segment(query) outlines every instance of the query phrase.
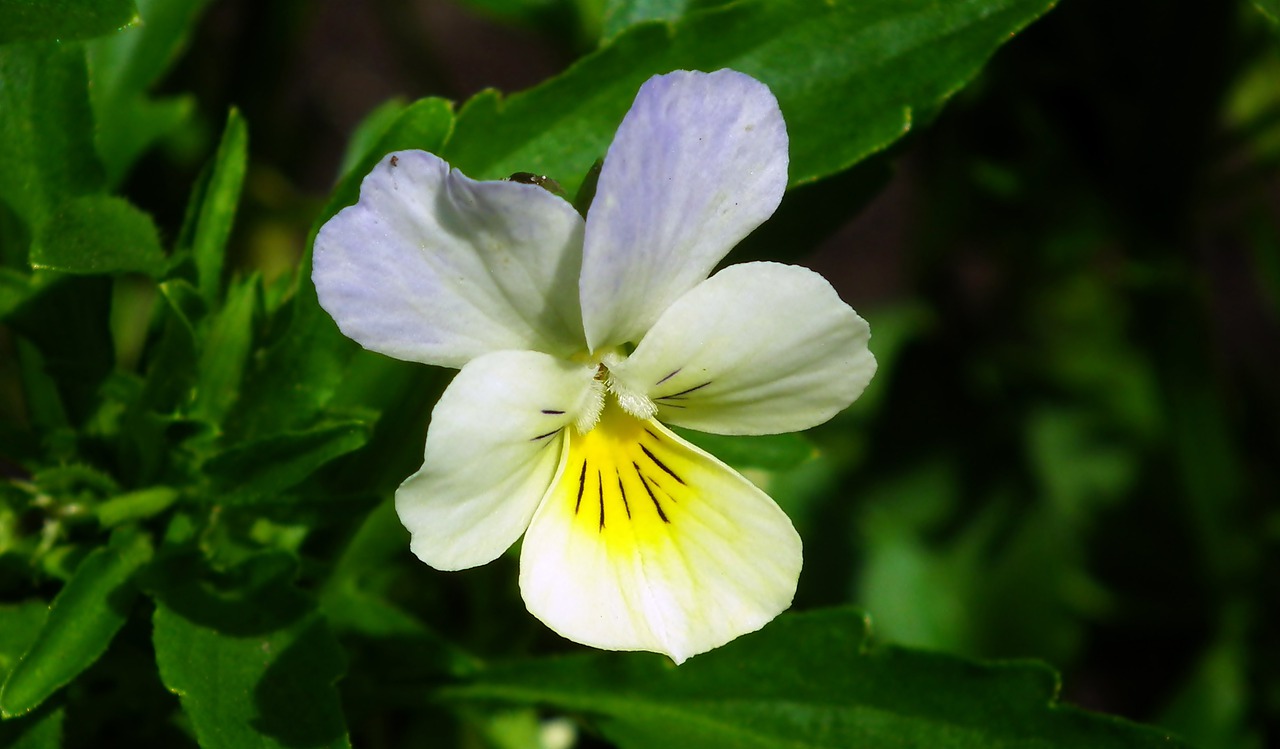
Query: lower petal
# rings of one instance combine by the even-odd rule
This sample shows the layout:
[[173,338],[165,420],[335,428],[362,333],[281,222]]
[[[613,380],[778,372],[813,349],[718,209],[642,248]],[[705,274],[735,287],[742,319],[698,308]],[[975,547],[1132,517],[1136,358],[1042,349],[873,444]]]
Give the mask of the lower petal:
[[563,637],[595,647],[618,650],[644,650],[665,653],[678,663],[760,628],[791,604],[802,562],[801,541],[786,515],[766,494],[712,456],[687,443],[656,422],[636,420],[610,402],[596,428],[584,435],[571,431],[566,457],[556,480],[535,515],[523,542],[520,583],[529,610]]

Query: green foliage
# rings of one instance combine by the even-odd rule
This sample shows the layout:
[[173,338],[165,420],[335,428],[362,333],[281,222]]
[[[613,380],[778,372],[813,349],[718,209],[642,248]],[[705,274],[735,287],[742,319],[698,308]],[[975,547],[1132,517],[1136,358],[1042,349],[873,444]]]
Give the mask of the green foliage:
[[1055,704],[1058,685],[1053,672],[1033,664],[982,665],[950,657],[869,644],[866,619],[855,611],[835,610],[785,616],[765,629],[675,669],[662,658],[645,655],[611,656],[587,655],[497,667],[445,693],[449,698],[549,706],[586,715],[602,735],[626,749],[647,749],[682,744],[710,748],[891,746],[902,747],[1173,747],[1185,746],[1169,735]]
[[1270,22],[1274,25],[1280,25],[1280,3],[1275,0],[1253,0],[1253,4],[1259,11],[1263,13]]
[[194,222],[191,251],[196,269],[197,285],[207,305],[214,305],[218,299],[227,244],[245,176],[247,166],[248,130],[243,119],[234,108],[229,114],[225,130],[212,164],[212,169],[203,187],[203,192],[194,202],[198,202],[199,210]]
[[189,560],[176,559],[160,584],[154,622],[154,641],[159,672],[166,686],[180,697],[202,747],[236,749],[243,747],[349,747],[334,683],[343,672],[343,653],[308,599],[289,584],[293,564],[286,558],[264,556],[251,559],[236,573],[244,579],[233,594],[223,593],[197,578]]
[[156,99],[150,96],[149,89],[157,83],[184,44],[194,21],[209,0],[139,0],[138,11],[141,21],[117,33],[92,40],[85,47],[92,86],[90,92],[96,126],[95,136],[98,152],[111,184],[118,184],[141,154],[158,140],[189,121],[195,105],[190,96],[174,96]]
[[[6,83],[0,90],[0,151],[0,198],[35,234],[63,200],[85,194],[101,186],[102,178],[92,140],[92,119],[87,90],[88,85],[83,53],[74,46],[49,43],[0,45],[0,79]],[[21,261],[7,258],[11,265]]]
[[70,41],[100,36],[116,30],[134,21],[137,15],[133,0],[0,0],[0,44],[17,41],[50,40]]
[[475,179],[497,179],[521,170],[554,176],[571,195],[591,165],[602,154],[640,84],[652,75],[674,69],[736,69],[764,80],[777,97],[787,119],[791,145],[790,181],[797,186],[838,172],[903,137],[917,122],[927,122],[950,95],[972,78],[998,45],[1053,6],[1045,0],[971,0],[946,4],[892,1],[830,4],[816,0],[737,4],[690,15],[674,25],[658,23],[634,26],[551,82],[527,92],[503,98],[495,92],[484,92],[464,105],[443,156]]
[[6,717],[24,715],[37,707],[55,691],[73,679],[100,657],[128,617],[136,591],[131,581],[138,569],[150,559],[152,551],[149,538],[131,531],[114,534],[110,544],[96,550],[84,559],[50,606],[48,616],[35,639],[8,676],[0,693],[0,712]]
[[70,199],[63,203],[45,220],[31,248],[30,263],[33,268],[85,275],[133,272],[156,276],[163,274],[166,261],[156,229],[150,217],[122,199],[113,196],[95,195]]

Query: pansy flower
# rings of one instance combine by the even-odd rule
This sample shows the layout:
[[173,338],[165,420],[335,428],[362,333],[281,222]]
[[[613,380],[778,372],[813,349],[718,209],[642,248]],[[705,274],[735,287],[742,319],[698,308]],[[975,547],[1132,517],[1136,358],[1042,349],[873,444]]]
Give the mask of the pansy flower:
[[599,648],[664,652],[678,663],[761,627],[791,604],[802,563],[801,539],[776,503],[742,475],[671,431],[666,424],[723,435],[758,435],[802,430],[826,421],[857,398],[875,372],[868,327],[822,277],[804,268],[769,262],[734,264],[709,275],[730,250],[775,210],[787,185],[788,143],[782,113],[768,87],[746,75],[725,69],[711,74],[681,71],[652,78],[642,86],[605,156],[593,203],[584,220],[567,201],[540,186],[512,181],[474,181],[428,152],[406,151],[388,155],[363,181],[359,201],[330,219],[315,240],[313,277],[321,303],[346,335],[367,348],[396,358],[461,369],[434,408],[426,439],[424,465],[396,491],[396,508],[418,558],[441,571],[487,564],[523,537],[518,583],[529,611],[565,638]]

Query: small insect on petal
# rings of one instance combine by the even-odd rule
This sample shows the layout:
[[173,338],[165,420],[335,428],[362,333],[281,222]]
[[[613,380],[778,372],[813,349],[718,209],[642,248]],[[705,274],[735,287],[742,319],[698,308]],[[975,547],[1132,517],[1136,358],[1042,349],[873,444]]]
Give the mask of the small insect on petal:
[[506,181],[535,185],[541,187],[551,193],[560,197],[567,199],[567,194],[558,182],[549,176],[536,174],[528,172],[516,172],[509,176]]

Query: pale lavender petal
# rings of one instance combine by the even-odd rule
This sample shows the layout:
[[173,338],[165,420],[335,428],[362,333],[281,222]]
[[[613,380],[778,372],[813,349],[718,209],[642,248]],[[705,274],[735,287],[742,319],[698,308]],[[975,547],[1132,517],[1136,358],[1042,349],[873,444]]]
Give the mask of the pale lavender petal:
[[566,357],[583,349],[584,342],[576,290],[580,264],[583,223],[570,204],[537,186],[510,182],[476,182],[432,154],[416,150],[389,154],[363,181],[359,203],[344,209],[323,226],[316,238],[312,275],[321,303],[344,333],[368,349],[403,359],[456,368],[484,353],[508,349],[535,350]]
[[728,252],[776,209],[787,183],[787,135],[777,100],[763,83],[737,71],[723,70],[713,73],[680,71],[650,79],[643,85],[607,153],[593,204],[588,214],[580,289],[587,340],[592,349],[638,341],[670,303],[703,279]]

